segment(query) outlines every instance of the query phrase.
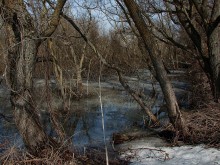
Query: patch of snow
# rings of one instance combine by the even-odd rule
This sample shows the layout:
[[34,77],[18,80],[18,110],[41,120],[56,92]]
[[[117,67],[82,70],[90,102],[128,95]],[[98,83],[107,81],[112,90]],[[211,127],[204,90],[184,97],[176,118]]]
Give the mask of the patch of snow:
[[202,145],[193,146],[189,145],[178,147],[167,147],[165,143],[163,143],[161,139],[153,137],[147,137],[149,138],[145,138],[131,142],[126,143],[121,145],[119,151],[121,151],[121,158],[129,160],[131,165],[220,165],[220,150],[213,148],[206,148]]

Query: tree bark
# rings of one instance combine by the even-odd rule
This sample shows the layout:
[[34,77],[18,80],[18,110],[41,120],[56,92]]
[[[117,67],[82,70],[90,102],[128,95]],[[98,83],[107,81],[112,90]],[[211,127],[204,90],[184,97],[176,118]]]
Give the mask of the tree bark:
[[[212,23],[210,28],[213,29],[209,35],[208,33],[208,49],[209,53],[210,65],[211,66],[213,83],[214,87],[213,86],[214,92],[214,98],[216,102],[219,102],[220,96],[220,38],[220,21],[217,20],[220,19],[220,2],[219,0],[215,2],[213,12],[212,19],[211,17]],[[214,25],[216,21],[218,21],[216,24],[218,25]],[[215,28],[212,28],[212,26],[215,26]]]
[[141,11],[138,5],[132,0],[124,0],[125,5],[126,5],[131,17],[133,20],[140,34],[143,39],[145,46],[148,52],[154,68],[155,70],[157,79],[159,82],[167,105],[169,118],[176,131],[180,132],[185,136],[186,136],[188,131],[187,130],[184,119],[183,118],[178,105],[174,91],[173,91],[171,83],[168,78],[160,56],[161,54],[160,49],[159,51],[157,43],[154,39],[144,20],[143,19]]
[[[43,149],[50,146],[55,147],[59,146],[55,141],[46,134],[41,125],[35,108],[32,87],[33,87],[32,80],[32,74],[35,64],[37,51],[40,41],[32,19],[25,6],[23,1],[17,0],[6,0],[8,1],[1,0],[0,4],[2,15],[4,20],[8,38],[7,39],[8,45],[10,46],[8,50],[6,75],[7,83],[11,91],[11,101],[14,111],[14,119],[17,127],[23,139],[25,145],[32,153],[37,154]],[[65,1],[61,0],[58,4],[60,5],[61,9],[55,11],[61,11]],[[51,35],[53,30],[50,30],[46,35]],[[58,13],[54,19],[60,16]],[[53,24],[54,31],[55,24]]]
[[[79,57],[77,58],[77,55],[74,50],[73,46],[71,44],[70,46],[72,61],[73,59],[75,70],[76,68],[76,88],[77,96],[80,97],[82,96],[83,92],[82,76],[82,71],[83,71],[82,69],[85,56],[85,54],[87,43],[85,42],[82,49],[82,54],[80,55],[78,55]],[[78,59],[78,58],[80,57],[80,59]]]
[[[9,49],[8,56],[7,72],[6,76],[11,90],[11,102],[14,109],[14,119],[17,127],[22,137],[26,147],[32,152],[37,153],[44,148],[45,144],[50,143],[49,137],[46,134],[40,124],[38,115],[35,109],[32,94],[32,73],[35,60],[35,56],[37,52],[37,46],[36,42],[31,38],[27,37],[23,38],[23,41],[20,40],[20,35],[26,35],[24,34],[19,34],[19,36],[15,37],[17,29],[11,27],[16,26],[13,21],[13,25],[7,25],[7,34],[11,37],[7,40],[9,45],[16,45],[19,41],[23,45],[18,45],[11,49]],[[29,33],[31,29],[26,31],[26,33]]]

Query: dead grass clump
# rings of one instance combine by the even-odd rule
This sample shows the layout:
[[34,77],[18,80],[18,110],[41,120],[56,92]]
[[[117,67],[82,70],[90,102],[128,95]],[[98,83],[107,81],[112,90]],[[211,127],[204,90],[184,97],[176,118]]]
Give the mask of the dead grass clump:
[[[105,165],[106,163],[106,153],[104,149],[102,148],[87,148],[87,152],[82,155],[77,156],[77,158],[82,164],[97,165]],[[118,153],[114,151],[108,151],[108,158],[109,156],[108,164],[111,165],[127,165],[128,163],[128,161],[122,160],[119,158],[118,157]]]
[[43,152],[38,155],[40,156],[35,156],[24,150],[19,149],[13,146],[7,149],[2,153],[0,155],[0,161],[2,164],[3,165],[13,164],[26,165],[74,165],[78,164],[74,156],[73,152],[72,152],[69,150],[60,150],[46,149],[42,151]]
[[[86,153],[83,154],[78,152],[63,148],[58,149],[48,148],[41,151],[41,153],[38,153],[38,156],[36,156],[24,149],[20,149],[15,146],[11,146],[11,147],[4,148],[0,148],[3,152],[0,153],[0,164],[3,165],[56,165],[77,165],[88,164],[93,165],[102,164],[106,164],[106,155],[105,150],[101,149],[98,149],[88,148]],[[113,151],[109,152],[108,151],[109,158],[109,162],[108,160],[109,165],[124,165],[128,164],[127,161],[122,160],[118,158],[117,153]]]
[[188,73],[189,74],[188,78],[191,83],[191,92],[192,94],[190,100],[190,106],[193,109],[187,112],[184,112],[184,116],[186,120],[187,126],[189,129],[189,143],[200,144],[202,143],[213,147],[217,147],[220,148],[220,130],[219,126],[220,122],[220,105],[211,101],[213,100],[212,92],[207,75],[206,75],[197,61],[193,64]]
[[203,143],[208,145],[214,147],[220,148],[220,110],[220,105],[217,103],[210,103],[203,108],[193,112],[188,112],[187,115],[184,115],[186,120],[187,125],[189,129],[190,133],[189,141],[190,143],[199,144]]

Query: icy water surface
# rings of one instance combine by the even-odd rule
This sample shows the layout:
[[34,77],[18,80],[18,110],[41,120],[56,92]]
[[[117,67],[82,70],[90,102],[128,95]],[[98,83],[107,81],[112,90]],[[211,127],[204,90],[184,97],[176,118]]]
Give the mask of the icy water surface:
[[[62,110],[56,110],[63,128],[68,136],[75,146],[79,147],[90,146],[103,146],[104,143],[103,138],[104,134],[103,133],[102,112],[103,110],[103,117],[104,121],[105,133],[107,144],[111,144],[111,138],[113,133],[131,129],[134,127],[138,127],[141,129],[146,118],[146,117],[142,112],[139,106],[133,100],[123,89],[114,76],[113,78],[101,83],[101,91],[98,83],[94,83],[90,82],[88,88],[92,95],[91,97],[85,98],[78,101],[71,101],[69,113],[62,113]],[[9,122],[0,117],[0,143],[7,139],[14,145],[22,147],[23,144],[18,132],[12,120]],[[149,95],[152,91],[152,82],[149,73],[143,70],[139,72],[142,77],[141,81],[138,80],[139,77],[126,77],[132,88],[136,90],[140,90]],[[48,134],[52,136],[57,136],[51,127],[50,117],[46,111],[44,99],[40,97],[38,100],[37,107],[40,111],[39,114],[43,125]],[[9,100],[9,91],[4,87],[0,85],[0,112],[10,117],[12,113]],[[184,101],[182,106],[187,107],[186,98],[188,94],[187,87],[188,89],[188,84],[183,82],[173,81],[173,85],[175,89],[176,94],[179,98],[183,98]],[[164,100],[160,89],[158,83],[154,82],[154,86],[157,91],[157,99],[154,103],[150,98],[148,102],[149,105],[154,104],[153,109],[154,111],[158,110],[160,105],[164,104]],[[53,104],[60,108],[60,100],[52,99]],[[36,84],[40,85],[45,82],[42,80],[36,80]],[[45,90],[40,90],[43,95]],[[55,85],[53,81],[51,85]],[[87,84],[84,84],[86,89]]]
[[[101,107],[102,105],[106,139],[109,143],[111,140],[112,133],[124,130],[143,123],[143,114],[141,110],[137,104],[123,91],[106,87],[101,90],[101,101],[100,96],[99,90],[96,86],[93,90],[93,96],[83,99],[79,101],[71,101],[70,111],[67,113],[58,112],[60,121],[64,129],[68,136],[73,142],[75,146],[82,147],[88,145],[103,145],[103,131],[102,114]],[[8,122],[4,118],[0,118],[0,142],[3,142],[4,140],[8,140],[14,145],[18,146],[22,146],[22,141],[16,128],[11,117]],[[49,114],[44,111],[46,110],[42,108],[43,104],[39,106],[42,111],[40,115],[45,129],[50,136],[57,136],[51,127],[50,118]],[[8,97],[6,98],[2,98],[1,103],[2,104],[0,113],[2,113],[7,116],[12,116],[10,102],[7,101]],[[2,93],[8,94],[6,90],[1,89]]]
[[[81,101],[76,101],[72,102],[71,106],[71,110],[68,114],[64,114],[62,118],[64,130],[73,142],[75,146],[82,147],[88,145],[96,146],[97,145],[103,145],[103,129],[102,116],[101,105],[103,111],[104,125],[106,140],[110,143],[112,134],[115,132],[121,131],[132,127],[135,125],[141,125],[143,122],[143,114],[138,105],[134,102],[127,96],[125,92],[109,89],[103,89],[100,103],[100,98],[98,93],[93,96],[89,98],[80,100]],[[45,125],[49,125],[49,118],[44,116],[45,121]],[[47,127],[47,130],[52,136],[54,132],[50,129],[51,127]]]

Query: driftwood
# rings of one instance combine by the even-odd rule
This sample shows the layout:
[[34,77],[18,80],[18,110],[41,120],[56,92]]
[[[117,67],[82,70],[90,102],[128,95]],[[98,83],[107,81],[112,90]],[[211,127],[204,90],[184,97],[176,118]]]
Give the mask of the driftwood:
[[137,139],[145,137],[156,136],[157,134],[157,132],[153,130],[152,131],[149,129],[145,130],[133,129],[132,130],[120,132],[118,133],[113,133],[112,138],[113,146],[115,143],[115,145],[123,143],[127,141],[131,141]]

